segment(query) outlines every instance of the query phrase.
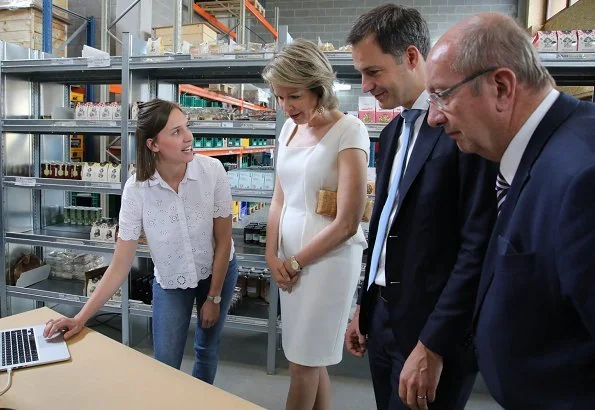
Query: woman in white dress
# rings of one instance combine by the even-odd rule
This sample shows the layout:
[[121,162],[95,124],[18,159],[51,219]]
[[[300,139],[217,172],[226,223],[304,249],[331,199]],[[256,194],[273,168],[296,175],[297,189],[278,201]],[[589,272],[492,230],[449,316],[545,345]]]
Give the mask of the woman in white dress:
[[[366,203],[366,173],[370,142],[366,128],[358,118],[341,114],[333,89],[334,76],[331,64],[311,41],[297,40],[276,55],[263,72],[263,77],[270,85],[281,107],[290,118],[286,121],[278,138],[277,177],[268,219],[266,260],[280,289],[283,347],[290,366],[291,381],[286,406],[288,410],[330,409],[330,382],[326,366],[339,363],[342,358],[342,341],[361,269],[362,255],[367,244],[360,223]],[[337,192],[337,215],[333,218],[316,214],[317,194],[322,189]]]

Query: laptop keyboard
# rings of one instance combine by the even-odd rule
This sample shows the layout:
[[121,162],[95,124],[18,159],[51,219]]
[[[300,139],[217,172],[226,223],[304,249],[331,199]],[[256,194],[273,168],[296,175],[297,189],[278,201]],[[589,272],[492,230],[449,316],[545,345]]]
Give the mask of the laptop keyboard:
[[23,329],[0,332],[0,338],[2,347],[1,358],[1,366],[13,366],[38,361],[38,353],[33,328],[29,328],[27,329]]

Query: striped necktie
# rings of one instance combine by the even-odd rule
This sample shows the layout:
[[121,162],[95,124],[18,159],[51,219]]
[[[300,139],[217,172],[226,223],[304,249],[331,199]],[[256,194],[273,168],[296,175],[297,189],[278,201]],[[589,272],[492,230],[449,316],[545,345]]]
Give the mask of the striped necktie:
[[496,189],[497,203],[498,215],[500,214],[502,206],[506,198],[507,193],[510,187],[510,185],[503,176],[499,170],[497,177],[495,191]]

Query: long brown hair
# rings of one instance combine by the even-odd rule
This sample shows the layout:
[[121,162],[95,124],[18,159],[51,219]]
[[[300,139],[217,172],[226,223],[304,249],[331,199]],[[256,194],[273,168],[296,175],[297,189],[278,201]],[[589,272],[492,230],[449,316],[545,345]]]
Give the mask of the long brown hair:
[[147,102],[139,103],[139,107],[136,131],[137,159],[136,180],[140,182],[145,181],[152,178],[156,170],[157,157],[155,153],[148,148],[146,143],[147,139],[153,139],[157,138],[157,134],[166,126],[170,115],[174,109],[178,109],[183,112],[182,108],[178,104],[168,101],[160,99],[154,99]]

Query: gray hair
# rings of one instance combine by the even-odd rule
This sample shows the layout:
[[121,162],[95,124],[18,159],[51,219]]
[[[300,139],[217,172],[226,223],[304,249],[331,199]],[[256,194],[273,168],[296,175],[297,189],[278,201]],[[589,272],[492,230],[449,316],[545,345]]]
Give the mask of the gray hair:
[[459,40],[457,48],[458,53],[453,59],[451,66],[451,71],[468,75],[472,73],[489,67],[508,68],[514,72],[519,83],[525,84],[531,88],[540,89],[550,85],[555,85],[554,80],[542,63],[535,48],[532,44],[528,35],[512,18],[502,15],[503,18],[478,20],[476,24],[469,24],[463,31],[462,36]]
[[402,56],[406,49],[412,45],[416,47],[425,60],[430,49],[430,38],[428,26],[418,10],[412,8],[394,4],[386,4],[375,8],[361,15],[354,24],[346,40],[347,44],[355,45],[372,33],[384,54],[393,54],[399,64],[402,63]]
[[334,109],[338,107],[338,101],[333,89],[335,75],[331,64],[322,51],[313,43],[304,39],[297,39],[276,54],[270,63],[264,68],[262,76],[269,85],[277,85],[286,87],[305,88],[313,92],[318,98],[318,105],[326,109]]

